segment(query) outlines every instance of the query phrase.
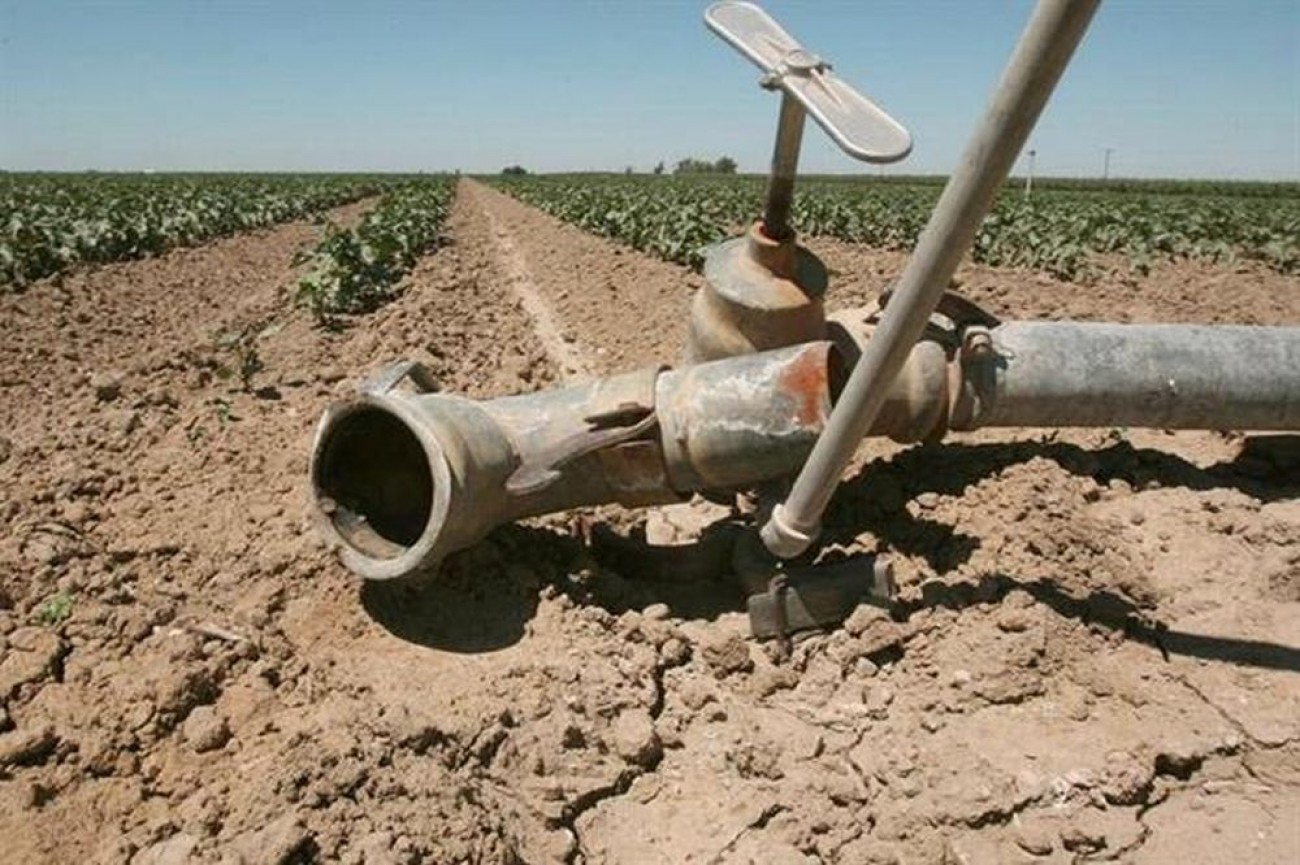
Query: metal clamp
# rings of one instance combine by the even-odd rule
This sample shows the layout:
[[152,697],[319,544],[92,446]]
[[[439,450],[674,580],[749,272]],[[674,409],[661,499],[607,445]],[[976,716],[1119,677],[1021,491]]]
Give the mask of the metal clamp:
[[506,482],[506,491],[512,495],[525,495],[537,492],[561,477],[560,468],[582,457],[605,448],[639,439],[658,427],[658,419],[652,408],[638,407],[641,418],[628,426],[601,427],[601,418],[586,418],[594,427],[573,434],[554,445],[537,453],[530,459],[520,464]]
[[760,85],[766,89],[779,89],[786,77],[794,75],[808,77],[818,73],[824,73],[834,68],[819,56],[802,48],[796,47],[787,52],[783,59],[776,64],[772,71],[765,73],[760,79]]
[[421,362],[412,360],[404,360],[390,365],[359,384],[358,389],[363,394],[381,395],[390,391],[404,380],[409,380],[419,393],[435,393],[440,389],[435,378]]

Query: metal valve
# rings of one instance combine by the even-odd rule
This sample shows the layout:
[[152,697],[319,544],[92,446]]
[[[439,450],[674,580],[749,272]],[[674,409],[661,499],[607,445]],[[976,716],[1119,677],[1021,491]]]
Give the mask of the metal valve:
[[745,236],[718,243],[707,252],[704,267],[705,285],[693,302],[685,361],[698,362],[777,348],[825,338],[825,320],[822,298],[827,285],[826,267],[812,252],[798,245],[789,221],[805,117],[810,114],[845,152],[857,159],[880,163],[898,161],[909,153],[912,141],[907,131],[880,108],[832,73],[830,63],[803,47],[759,7],[747,2],[718,2],[708,8],[704,19],[710,28],[763,70],[761,86],[783,92],[779,121],[763,215]]

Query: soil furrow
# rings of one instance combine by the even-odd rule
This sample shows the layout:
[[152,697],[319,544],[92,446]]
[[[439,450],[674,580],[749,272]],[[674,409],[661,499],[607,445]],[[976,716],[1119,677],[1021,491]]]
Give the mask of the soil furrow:
[[684,348],[690,300],[701,279],[690,270],[652,258],[584,232],[480,183],[473,183],[472,190],[525,261],[540,294],[555,312],[564,336],[585,349],[602,375],[676,361]]
[[[45,283],[0,304],[9,339],[0,357],[0,832],[14,861],[136,863],[206,861],[672,863],[721,857],[726,862],[1068,861],[1117,855],[1141,862],[1288,861],[1300,788],[1300,687],[1292,661],[1300,628],[1300,470],[1286,446],[1209,433],[1030,431],[974,435],[917,449],[870,444],[826,521],[839,555],[884,549],[895,558],[908,614],[904,622],[864,606],[840,630],[800,637],[788,663],[747,639],[742,598],[720,580],[634,579],[561,517],[502,528],[421,582],[360,585],[319,543],[308,516],[306,467],[313,428],[324,407],[389,362],[409,358],[426,364],[444,390],[478,399],[558,385],[579,367],[598,375],[675,359],[698,277],[577,231],[491,190],[466,184],[451,211],[448,244],[418,263],[395,302],[329,333],[289,303],[293,254],[313,239],[305,223]],[[977,296],[1004,313],[1111,316],[1121,290],[1047,285],[1017,272],[971,271]],[[1239,310],[1219,295],[1184,306],[1175,285],[1135,281],[1128,316],[1294,322],[1295,282],[1280,299],[1247,292]],[[622,560],[688,548],[726,510],[690,504],[619,517]],[[837,271],[846,303],[892,274],[890,256],[813,242]],[[215,336],[254,323],[262,328],[249,387],[219,371],[237,361]],[[1169,661],[1122,626],[1154,619],[1164,624]],[[520,299],[525,284],[549,312]]]
[[509,229],[503,228],[488,206],[482,202],[485,187],[472,181],[465,181],[461,187],[462,195],[476,207],[481,209],[489,225],[496,248],[498,261],[510,286],[533,321],[535,333],[552,360],[561,370],[566,380],[586,380],[594,377],[596,366],[584,347],[576,344],[571,336],[567,338],[551,305],[542,295],[534,281],[526,263],[518,249]]

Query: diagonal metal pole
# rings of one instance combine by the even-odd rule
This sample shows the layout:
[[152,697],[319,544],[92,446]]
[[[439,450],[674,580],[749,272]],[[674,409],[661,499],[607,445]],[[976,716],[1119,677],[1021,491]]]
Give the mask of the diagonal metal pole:
[[803,552],[819,534],[821,517],[847,464],[874,421],[902,364],[918,339],[962,258],[968,253],[980,223],[1098,7],[1101,0],[1040,0],[1019,40],[983,118],[939,200],[875,332],[854,369],[829,420],[785,502],[777,506],[759,533],[766,548],[778,557],[790,558]]

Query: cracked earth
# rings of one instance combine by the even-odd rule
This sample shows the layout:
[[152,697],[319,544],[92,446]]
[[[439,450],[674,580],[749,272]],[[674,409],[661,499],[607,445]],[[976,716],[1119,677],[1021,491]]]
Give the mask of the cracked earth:
[[[312,429],[323,408],[387,362],[423,360],[445,390],[483,398],[676,360],[697,276],[577,231],[479,184],[463,182],[444,245],[421,262],[394,303],[331,334],[291,305],[295,253],[313,243],[313,226],[293,224],[143,261],[77,272],[0,299],[0,806],[4,859],[17,862],[676,863],[1296,862],[1300,855],[1300,450],[1296,437],[1124,430],[976,433],[917,448],[867,442],[827,516],[827,555],[879,550],[893,556],[902,593],[896,616],[861,606],[843,628],[798,639],[788,660],[749,638],[739,591],[688,561],[695,543],[736,514],[703,500],[635,513],[602,508],[504,527],[421,584],[362,584],[329,556],[308,521],[306,471]],[[1183,261],[1138,277],[1117,268],[1084,287],[1028,272],[966,267],[961,289],[1002,316],[1300,324],[1300,282],[1244,265],[1234,272]],[[832,272],[831,308],[859,303],[896,277],[902,257],[812,238]],[[253,325],[264,369],[242,390],[221,336]],[[683,568],[647,573],[634,565],[670,546]],[[333,214],[346,223],[364,204]]]

